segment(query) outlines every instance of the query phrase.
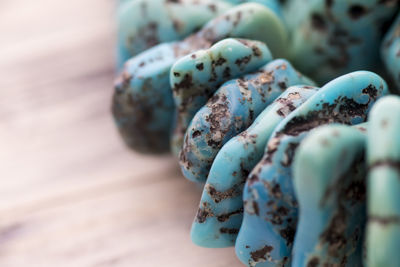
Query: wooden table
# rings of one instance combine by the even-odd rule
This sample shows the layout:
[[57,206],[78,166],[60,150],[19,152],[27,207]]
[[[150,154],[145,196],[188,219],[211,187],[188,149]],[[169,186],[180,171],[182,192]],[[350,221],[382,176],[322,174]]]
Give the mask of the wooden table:
[[159,157],[142,156],[127,150],[121,142],[115,130],[109,110],[112,90],[114,57],[114,2],[110,0],[0,0],[0,122],[0,266],[50,266],[54,267],[107,266],[190,266],[242,266],[235,257],[233,249],[205,249],[194,246],[189,239],[190,226],[197,209],[200,192],[196,187],[181,176],[175,160],[167,156]]

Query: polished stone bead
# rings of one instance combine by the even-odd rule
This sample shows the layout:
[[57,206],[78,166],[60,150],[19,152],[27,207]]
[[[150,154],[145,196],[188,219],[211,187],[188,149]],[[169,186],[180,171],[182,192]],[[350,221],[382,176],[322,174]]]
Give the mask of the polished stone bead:
[[370,267],[376,267],[380,266],[391,267],[400,266],[400,255],[399,251],[400,243],[400,142],[399,134],[400,128],[400,97],[396,96],[388,96],[380,100],[373,108],[370,114],[369,121],[368,137],[367,160],[369,169],[368,186],[368,216],[367,239],[366,245],[367,249],[367,265]]
[[243,222],[236,243],[236,251],[239,258],[243,263],[261,266],[277,266],[274,264],[289,264],[298,217],[298,204],[294,192],[292,181],[292,163],[298,146],[312,129],[325,124],[338,123],[355,125],[366,121],[369,110],[379,97],[388,93],[387,84],[381,77],[373,73],[365,71],[358,71],[340,77],[330,82],[324,86],[313,96],[281,122],[277,127],[268,142],[263,158],[252,171],[246,183],[243,193],[243,201],[250,204],[245,206]]
[[[243,187],[249,173],[262,157],[267,140],[279,122],[314,94],[319,88],[308,86],[294,86],[289,88],[283,93],[257,117],[253,124],[246,130],[228,141],[218,153],[214,161],[207,179],[202,196],[199,209],[191,230],[191,234],[192,240],[195,244],[206,247],[220,247],[233,246],[236,239],[237,233],[241,225],[243,213],[243,206],[242,195]],[[208,207],[208,213],[205,213],[204,207]]]
[[324,83],[332,79],[349,72],[359,70],[367,70],[380,71],[379,58],[379,48],[385,23],[389,22],[400,5],[399,1],[364,0],[360,1],[338,0],[331,1],[313,0],[293,0],[286,15],[286,19],[291,30],[290,53],[290,61],[301,71],[320,83]]
[[265,44],[261,42],[242,39],[234,39],[228,38],[217,43],[207,50],[201,50],[188,55],[180,59],[172,66],[170,74],[170,84],[173,92],[177,113],[177,119],[173,137],[172,138],[171,147],[174,154],[178,156],[183,144],[183,138],[190,121],[199,109],[206,104],[208,99],[212,96],[221,84],[226,81],[256,70],[272,60],[272,56],[269,50]]
[[363,251],[364,229],[366,221],[366,167],[365,163],[366,135],[365,129],[335,124],[320,127],[312,131],[300,145],[297,151],[293,165],[293,180],[296,196],[299,206],[299,219],[293,249],[292,266],[363,266]]
[[200,31],[179,42],[166,43],[158,45],[139,54],[126,62],[123,72],[117,79],[113,101],[113,112],[117,126],[125,142],[132,148],[138,151],[150,153],[157,153],[169,151],[170,136],[172,131],[175,107],[169,82],[170,68],[181,57],[198,50],[207,49],[213,44],[223,39],[230,37],[259,40],[267,44],[273,55],[278,55],[284,53],[286,45],[287,35],[285,28],[279,17],[271,8],[255,3],[238,5],[207,23]]
[[179,1],[161,0],[136,0],[134,1],[125,1],[118,9],[117,43],[118,67],[122,68],[124,63],[132,57],[149,48],[161,43],[174,41],[182,39],[204,25],[211,19],[227,11],[233,5],[224,1],[202,0],[183,0]]
[[223,145],[231,138],[248,128],[257,116],[285,90],[290,86],[299,84],[312,85],[314,83],[295,70],[287,60],[279,59],[271,62],[264,66],[261,70],[238,79],[229,81],[222,85],[205,106],[198,111],[192,121],[186,133],[182,150],[180,154],[180,164],[184,176],[190,180],[197,182],[205,182],[214,159],[216,155]]
[[280,6],[277,0],[182,0],[178,1],[162,0],[121,0],[117,12],[118,23],[117,30],[117,65],[120,70],[127,60],[143,51],[156,45],[162,43],[181,40],[194,32],[215,17],[225,12],[236,5],[247,3],[256,3],[261,4],[269,8],[283,19],[281,12]]

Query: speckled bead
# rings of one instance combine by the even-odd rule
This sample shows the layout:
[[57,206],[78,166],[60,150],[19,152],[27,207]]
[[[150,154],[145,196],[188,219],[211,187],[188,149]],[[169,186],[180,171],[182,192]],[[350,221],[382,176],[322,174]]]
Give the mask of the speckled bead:
[[364,231],[366,220],[366,171],[365,157],[366,139],[365,132],[353,127],[342,125],[331,125],[320,127],[312,131],[300,145],[297,151],[293,165],[293,183],[299,207],[299,219],[293,249],[292,266],[363,266],[363,249]]
[[172,141],[171,147],[174,154],[178,155],[182,147],[184,134],[191,120],[195,114],[207,101],[223,82],[255,70],[272,60],[272,56],[269,50],[265,44],[261,42],[242,39],[234,39],[228,38],[217,43],[207,50],[201,50],[186,56],[180,59],[172,66],[170,76],[170,82],[174,97],[177,113],[177,120]]
[[143,51],[160,43],[179,40],[187,36],[201,27],[211,19],[223,13],[233,6],[225,1],[201,0],[182,0],[178,1],[164,0],[136,0],[123,3],[118,10],[118,37],[117,41],[118,57],[118,67],[122,68],[124,63],[132,57]]
[[301,71],[318,82],[324,83],[343,74],[360,69],[380,71],[379,62],[379,47],[382,39],[383,27],[392,18],[399,6],[399,1],[395,0],[384,1],[378,0],[293,0],[286,15],[287,20],[292,32],[292,40],[290,41],[291,61]]
[[309,80],[296,71],[288,61],[282,59],[278,59],[269,63],[259,71],[225,83],[214,95],[203,108],[198,111],[192,121],[186,133],[183,148],[180,154],[180,165],[184,176],[190,180],[197,182],[205,182],[207,177],[212,163],[216,155],[222,146],[230,139],[246,129],[261,112],[285,90],[290,86],[298,84],[313,85],[313,82]]
[[368,186],[368,202],[367,200],[368,210],[367,245],[367,266],[372,267],[376,267],[380,266],[391,267],[400,266],[400,254],[399,252],[400,244],[400,142],[399,134],[400,128],[400,98],[397,96],[388,96],[380,100],[373,108],[369,116],[368,144],[367,151],[367,161],[369,169]]
[[274,264],[280,264],[288,266],[295,234],[298,214],[298,205],[293,189],[291,168],[297,147],[310,130],[318,126],[332,123],[351,124],[358,124],[364,122],[371,107],[380,96],[387,94],[388,90],[386,82],[379,76],[373,73],[365,71],[358,71],[340,77],[323,86],[318,92],[292,113],[278,125],[268,142],[263,158],[251,172],[245,186],[243,193],[243,200],[246,204],[245,206],[243,222],[236,243],[236,254],[243,263],[260,266],[277,266]]
[[242,221],[243,211],[242,193],[244,184],[249,173],[261,158],[268,138],[280,121],[314,94],[318,88],[309,86],[294,86],[289,88],[283,93],[257,117],[253,124],[246,130],[230,140],[224,145],[217,155],[213,163],[204,188],[198,212],[192,227],[191,233],[192,241],[196,244],[205,247],[220,247],[233,246]]
[[381,47],[381,55],[387,71],[396,85],[396,90],[391,90],[396,93],[400,93],[400,13],[397,18],[389,30],[385,37]]
[[[157,153],[169,151],[170,136],[172,132],[175,107],[169,82],[170,67],[181,57],[198,50],[209,48],[212,44],[229,37],[234,37],[259,40],[267,44],[272,53],[278,54],[286,42],[286,32],[281,21],[272,9],[255,3],[248,3],[234,7],[222,15],[212,20],[197,33],[192,35],[180,42],[164,43],[151,48],[128,60],[121,75],[116,80],[112,111],[118,128],[126,144],[135,150],[145,153]],[[265,28],[264,25],[271,25]],[[270,47],[275,47],[275,51]],[[268,33],[277,33],[271,35]]]

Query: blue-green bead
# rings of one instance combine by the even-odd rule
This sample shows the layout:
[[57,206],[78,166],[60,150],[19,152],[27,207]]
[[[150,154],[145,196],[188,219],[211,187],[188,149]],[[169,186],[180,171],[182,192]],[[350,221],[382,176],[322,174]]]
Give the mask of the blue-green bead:
[[[169,76],[172,65],[181,57],[198,50],[209,48],[212,44],[229,37],[234,37],[259,40],[267,44],[272,53],[278,53],[284,50],[287,34],[282,22],[272,9],[256,3],[247,3],[235,7],[207,23],[200,31],[179,42],[166,43],[160,44],[141,53],[126,62],[123,72],[116,81],[112,110],[118,128],[126,144],[137,151],[148,153],[158,153],[168,151],[173,126],[175,107],[169,82]],[[263,27],[268,24],[272,27]],[[271,47],[275,47],[274,51]]]
[[311,0],[294,0],[291,4],[286,16],[292,35],[290,43],[290,58],[295,66],[301,71],[318,82],[324,83],[334,78],[349,72],[359,70],[367,70],[380,71],[379,58],[379,48],[382,38],[382,29],[385,23],[389,22],[400,5],[399,1],[363,0],[337,0],[333,1]]
[[256,70],[272,60],[272,56],[269,50],[265,44],[261,42],[242,39],[234,39],[228,38],[217,43],[207,50],[201,50],[186,56],[178,60],[171,68],[170,82],[174,97],[177,113],[177,119],[171,146],[175,155],[178,155],[183,143],[183,138],[190,121],[198,110],[207,103],[207,101],[223,82]]
[[[277,262],[282,263],[290,260],[292,246],[296,229],[298,213],[298,205],[293,189],[291,168],[297,147],[310,130],[318,126],[333,123],[350,124],[354,125],[364,122],[371,107],[380,96],[387,94],[388,90],[386,82],[379,76],[373,73],[365,71],[358,71],[340,77],[323,86],[319,91],[278,125],[268,142],[263,159],[257,165],[250,174],[245,186],[242,199],[249,204],[245,206],[243,222],[236,244],[237,256],[245,263],[260,264],[256,266],[273,266]],[[245,207],[257,207],[249,209]]]
[[[270,135],[278,123],[315,93],[318,88],[309,86],[294,86],[289,88],[283,93],[257,117],[253,124],[246,130],[228,141],[218,153],[213,163],[205,185],[200,203],[200,207],[192,227],[191,234],[192,240],[195,244],[206,247],[220,247],[233,246],[242,221],[243,211],[242,193],[243,187],[249,173],[261,158],[267,141]],[[205,213],[204,206],[208,207],[208,213]]]
[[225,1],[200,0],[183,0],[179,1],[159,0],[136,0],[123,3],[118,10],[118,37],[117,41],[118,49],[118,67],[122,68],[125,61],[145,50],[158,44],[182,39],[201,27],[211,19],[223,13],[233,6]]
[[235,136],[249,127],[255,118],[285,90],[290,86],[300,84],[313,85],[313,82],[308,79],[295,70],[289,62],[283,59],[279,59],[271,62],[264,66],[261,70],[238,79],[229,81],[222,85],[214,95],[207,103],[207,105],[200,109],[192,120],[186,134],[182,150],[180,154],[180,164],[184,176],[190,180],[197,182],[205,182],[212,163],[216,155],[222,146],[231,138]]
[[400,266],[400,256],[399,252],[400,242],[400,164],[400,140],[399,136],[400,126],[400,97],[396,96],[388,96],[380,100],[373,108],[369,116],[368,144],[367,151],[367,160],[369,169],[368,186],[368,199],[367,203],[368,207],[367,248],[367,265],[370,267],[386,266],[384,267]]
[[331,125],[320,127],[312,131],[300,145],[297,151],[293,165],[293,177],[296,196],[299,206],[299,217],[293,250],[292,266],[363,266],[362,248],[366,218],[366,167],[364,158],[366,143],[365,132],[353,127],[342,125]]

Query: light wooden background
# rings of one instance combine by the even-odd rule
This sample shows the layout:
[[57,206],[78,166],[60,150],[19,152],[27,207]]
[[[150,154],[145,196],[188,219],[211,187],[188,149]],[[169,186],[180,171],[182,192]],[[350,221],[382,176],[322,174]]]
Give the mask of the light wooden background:
[[196,210],[200,192],[180,175],[175,160],[168,157],[152,157],[135,154],[125,149],[116,133],[109,112],[114,60],[113,54],[114,40],[114,0],[0,0],[0,263],[0,267],[29,266],[75,267],[86,266],[155,266],[212,266],[241,266],[234,254],[233,249],[205,249],[194,246],[189,239],[189,229]]

